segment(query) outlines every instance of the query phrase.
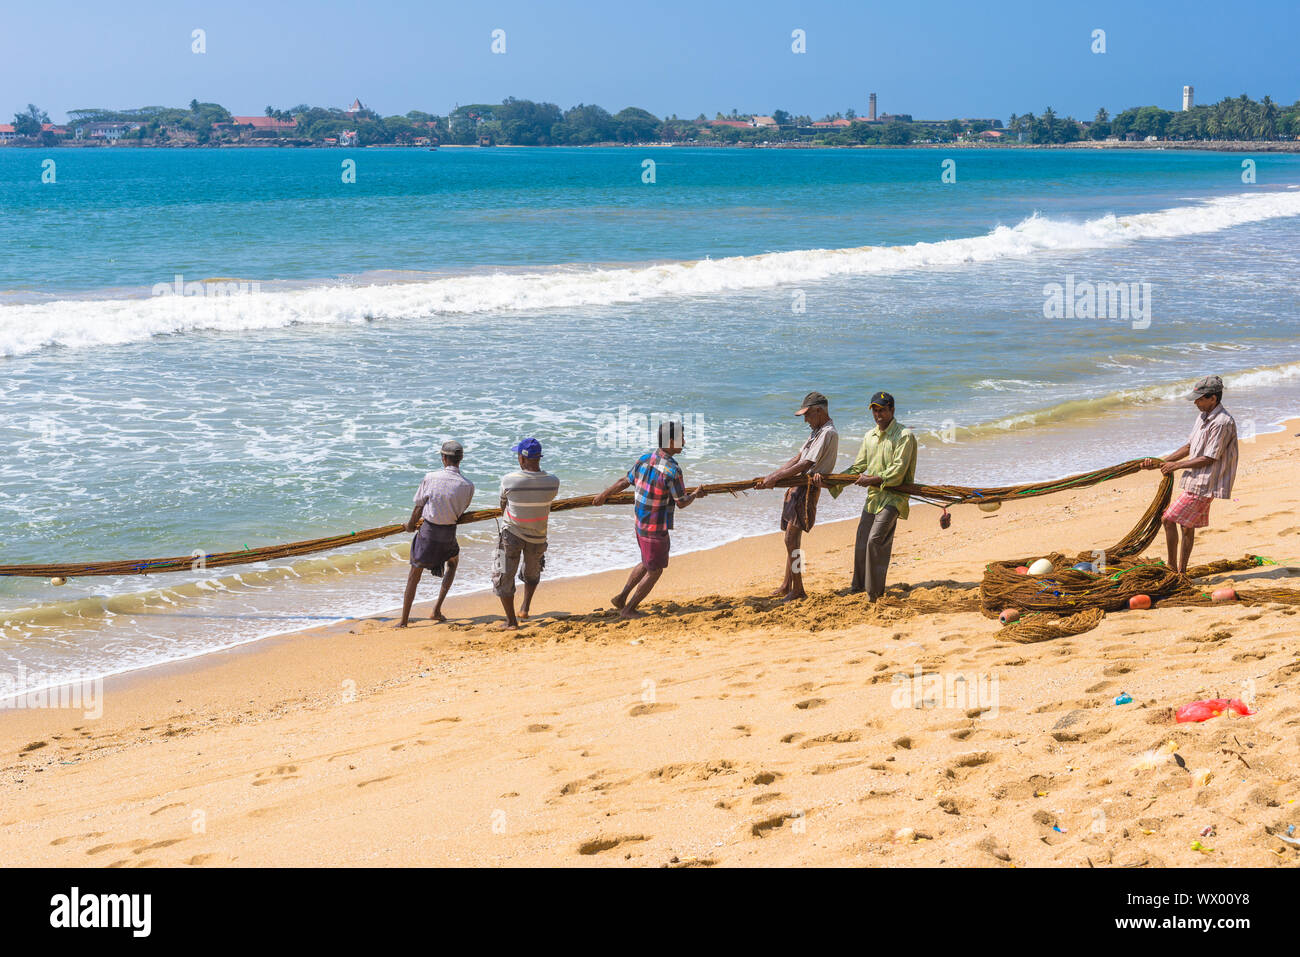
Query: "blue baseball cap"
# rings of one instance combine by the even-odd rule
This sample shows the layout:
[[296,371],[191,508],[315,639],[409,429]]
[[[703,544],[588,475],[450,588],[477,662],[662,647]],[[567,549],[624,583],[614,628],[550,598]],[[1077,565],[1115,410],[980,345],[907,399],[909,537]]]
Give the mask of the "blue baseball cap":
[[512,446],[511,450],[516,453],[521,454],[526,458],[532,459],[542,457],[542,452],[541,445],[537,439],[533,438],[527,438]]

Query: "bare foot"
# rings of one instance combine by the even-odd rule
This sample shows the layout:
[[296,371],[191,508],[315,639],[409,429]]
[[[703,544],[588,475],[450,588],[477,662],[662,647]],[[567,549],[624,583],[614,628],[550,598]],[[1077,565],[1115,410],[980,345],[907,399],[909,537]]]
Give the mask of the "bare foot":
[[807,598],[806,593],[801,591],[796,593],[793,592],[785,596],[782,600],[783,603],[786,603],[801,600]]
[[611,600],[611,605],[616,609],[622,609],[626,600],[622,594],[614,596]]
[[783,585],[776,590],[770,593],[770,597],[777,598],[786,598],[789,594],[789,589]]
[[394,626],[400,628],[405,628],[409,625],[407,620],[402,620]]
[[443,622],[447,621],[446,617],[439,609],[435,609],[430,617],[432,621]]
[[647,617],[647,613],[634,609],[625,609],[620,612],[620,618],[625,619],[637,619]]
[[530,611],[526,608],[521,608],[518,613],[519,620],[528,620],[530,616]]
[[504,622],[498,622],[493,625],[493,630],[508,631],[518,630],[518,624],[506,621]]

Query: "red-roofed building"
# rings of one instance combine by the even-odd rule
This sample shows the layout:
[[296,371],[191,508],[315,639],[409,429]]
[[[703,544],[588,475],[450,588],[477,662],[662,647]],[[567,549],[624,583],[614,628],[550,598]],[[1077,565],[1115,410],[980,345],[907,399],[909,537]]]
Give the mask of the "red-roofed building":
[[713,127],[728,127],[746,129],[752,128],[752,121],[744,120],[737,120],[725,119],[711,121],[709,125]]
[[832,129],[845,128],[851,126],[853,121],[841,118],[829,121],[819,121],[812,124],[813,128],[826,129]]
[[14,126],[10,124],[0,124],[0,143],[11,142],[17,135]]

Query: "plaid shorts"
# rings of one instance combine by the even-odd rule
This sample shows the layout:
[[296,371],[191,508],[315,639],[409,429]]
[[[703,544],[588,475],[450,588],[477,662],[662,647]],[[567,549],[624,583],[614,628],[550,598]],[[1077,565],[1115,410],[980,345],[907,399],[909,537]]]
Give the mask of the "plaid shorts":
[[1202,528],[1208,526],[1208,515],[1213,498],[1198,496],[1185,492],[1163,513],[1162,520],[1166,522],[1172,522],[1187,528]]

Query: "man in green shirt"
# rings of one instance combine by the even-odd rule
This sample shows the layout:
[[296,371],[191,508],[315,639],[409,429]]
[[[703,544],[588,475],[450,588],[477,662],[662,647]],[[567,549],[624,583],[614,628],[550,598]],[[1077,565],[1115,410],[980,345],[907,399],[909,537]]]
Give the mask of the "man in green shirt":
[[[856,461],[845,473],[862,475],[855,484],[870,488],[856,534],[851,592],[867,591],[868,598],[873,601],[883,596],[897,519],[909,517],[909,497],[893,490],[897,485],[914,482],[917,447],[914,434],[894,418],[895,399],[889,393],[877,392],[869,403],[877,427],[865,434]],[[837,497],[842,488],[832,488],[831,495]]]

